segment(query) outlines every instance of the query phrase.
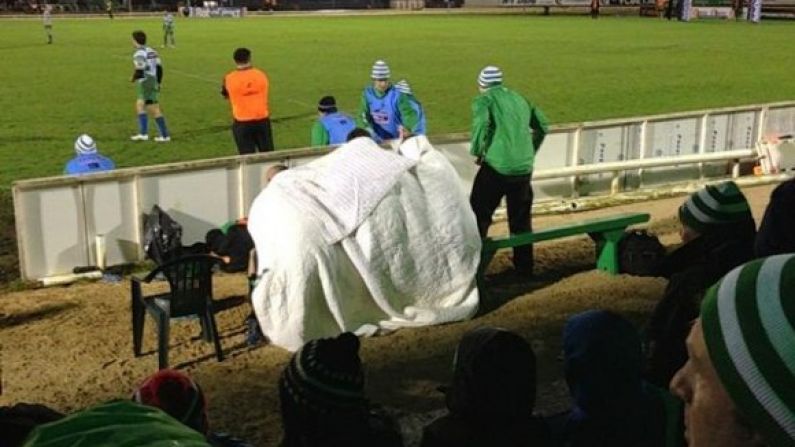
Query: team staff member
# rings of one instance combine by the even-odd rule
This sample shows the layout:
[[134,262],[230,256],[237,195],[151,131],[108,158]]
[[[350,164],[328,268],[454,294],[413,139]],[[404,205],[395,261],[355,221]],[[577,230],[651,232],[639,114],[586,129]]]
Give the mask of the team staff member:
[[237,68],[225,76],[222,89],[222,95],[228,99],[232,108],[233,122],[232,131],[240,155],[261,152],[274,151],[268,103],[269,81],[265,73],[251,65],[251,51],[246,48],[239,48],[234,51],[233,58]]
[[371,72],[372,86],[366,87],[362,95],[357,122],[358,126],[367,129],[375,141],[379,143],[385,140],[402,139],[416,132],[420,123],[417,114],[412,107],[408,97],[402,94],[392,86],[389,79],[391,74],[389,67],[384,61],[379,60],[374,63]]
[[319,146],[338,145],[346,142],[348,134],[356,127],[354,119],[347,114],[338,111],[334,96],[325,96],[319,101],[318,106],[319,117],[314,124],[311,131],[311,146]]
[[[514,234],[531,231],[530,215],[533,198],[532,188],[530,184],[535,154],[542,143],[547,133],[547,120],[541,111],[519,94],[503,86],[501,69],[488,65],[480,73],[478,80],[480,93],[472,103],[473,118],[470,153],[477,158],[476,162],[480,167],[473,184],[470,201],[476,217],[481,237],[486,237],[494,212],[503,196],[506,197],[510,232]],[[532,274],[533,260],[532,245],[514,248],[513,264],[517,272]]]

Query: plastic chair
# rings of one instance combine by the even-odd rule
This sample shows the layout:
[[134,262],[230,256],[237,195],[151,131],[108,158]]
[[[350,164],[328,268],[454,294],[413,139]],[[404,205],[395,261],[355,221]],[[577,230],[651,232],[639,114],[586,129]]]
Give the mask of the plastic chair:
[[[136,357],[141,355],[141,347],[144,327],[145,313],[149,313],[154,319],[158,330],[159,369],[168,368],[169,331],[170,319],[194,315],[198,317],[202,330],[202,337],[206,341],[214,343],[218,362],[224,359],[213,311],[212,286],[212,268],[220,259],[206,255],[189,255],[159,266],[144,278],[131,277],[131,294],[133,341],[133,349]],[[151,282],[160,273],[169,281],[170,291],[166,293],[144,296],[142,292],[142,284]]]

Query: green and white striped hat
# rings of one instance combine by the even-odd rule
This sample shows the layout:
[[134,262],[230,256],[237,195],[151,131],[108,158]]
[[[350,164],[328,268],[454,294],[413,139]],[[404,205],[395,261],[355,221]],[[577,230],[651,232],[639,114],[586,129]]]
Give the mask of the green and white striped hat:
[[755,260],[733,270],[707,292],[701,307],[702,328],[709,355],[720,379],[736,407],[771,447],[795,445],[795,254],[786,254]]
[[695,230],[701,232],[710,226],[734,223],[752,218],[749,205],[744,195],[733,181],[728,181],[713,185],[709,185],[692,194],[679,209],[679,216],[682,223]]
[[378,60],[374,62],[371,71],[371,78],[374,80],[385,80],[390,78],[391,74],[390,69],[386,62],[382,60]]

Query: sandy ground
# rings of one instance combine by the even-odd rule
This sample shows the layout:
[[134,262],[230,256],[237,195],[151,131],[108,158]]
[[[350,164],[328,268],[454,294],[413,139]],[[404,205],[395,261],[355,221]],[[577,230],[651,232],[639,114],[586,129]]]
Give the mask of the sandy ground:
[[[563,322],[571,314],[590,308],[614,309],[641,324],[665,288],[664,279],[606,275],[593,269],[594,245],[584,237],[536,245],[536,276],[531,280],[521,280],[505,272],[510,264],[506,253],[499,254],[491,266],[492,286],[488,302],[484,302],[479,316],[470,321],[433,327],[406,329],[387,335],[363,340],[362,356],[367,369],[367,387],[371,398],[403,416],[408,445],[416,445],[417,426],[443,408],[443,397],[435,389],[449,379],[453,350],[463,333],[479,325],[496,325],[518,332],[532,342],[539,357],[539,410],[546,414],[566,409],[565,386],[561,380],[560,335]],[[138,382],[157,369],[156,337],[151,320],[147,322],[143,357],[134,358],[131,343],[129,282],[97,283],[10,293],[0,296],[0,327],[2,390],[0,406],[22,401],[44,403],[66,413],[113,398],[127,398]],[[250,309],[245,299],[246,283],[244,276],[219,274],[215,281],[215,296],[221,310],[217,314],[226,360],[217,363],[211,345],[196,339],[200,331],[196,322],[172,322],[170,363],[195,377],[208,395],[211,422],[215,430],[227,431],[262,446],[276,445],[281,437],[276,381],[290,354],[274,346],[245,347],[243,322]],[[571,219],[635,211],[652,213],[651,231],[660,235],[665,244],[676,244],[678,227],[674,218],[682,197],[565,215],[545,216],[534,219],[536,229]],[[773,186],[763,186],[744,189],[759,222]],[[505,224],[496,224],[493,232],[505,232]]]

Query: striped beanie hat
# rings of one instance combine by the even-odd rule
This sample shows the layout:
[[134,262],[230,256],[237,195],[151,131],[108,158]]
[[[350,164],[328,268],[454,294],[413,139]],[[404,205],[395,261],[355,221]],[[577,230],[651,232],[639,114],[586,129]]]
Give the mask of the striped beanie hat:
[[709,185],[692,194],[679,209],[679,218],[682,223],[695,230],[701,232],[711,226],[735,223],[752,218],[749,205],[744,195],[733,181],[728,181],[713,185]]
[[390,69],[386,62],[382,60],[377,60],[372,67],[371,74],[371,78],[375,80],[385,80],[390,78],[391,74]]
[[199,385],[184,373],[171,369],[162,369],[147,378],[133,394],[132,400],[141,404],[159,408],[182,423],[202,433],[206,433],[208,429],[207,402]]
[[86,155],[93,154],[97,153],[97,149],[96,144],[92,137],[86,134],[82,134],[75,142],[74,148],[76,153],[79,155]]
[[405,79],[401,80],[395,84],[395,88],[400,92],[409,95],[413,95],[413,93],[409,84]]
[[336,412],[356,412],[366,407],[366,401],[364,393],[364,375],[358,351],[360,345],[358,337],[347,331],[337,337],[312,340],[295,353],[283,372],[279,384],[284,405],[290,406],[304,412],[320,414],[330,414]]
[[755,260],[734,269],[708,291],[701,306],[701,318],[704,337],[710,358],[724,387],[739,410],[756,432],[762,435],[770,447],[791,446],[795,443],[795,254],[786,254]]
[[481,88],[485,88],[496,85],[501,84],[503,79],[503,74],[500,68],[493,66],[488,66],[482,69],[478,77],[478,83]]

